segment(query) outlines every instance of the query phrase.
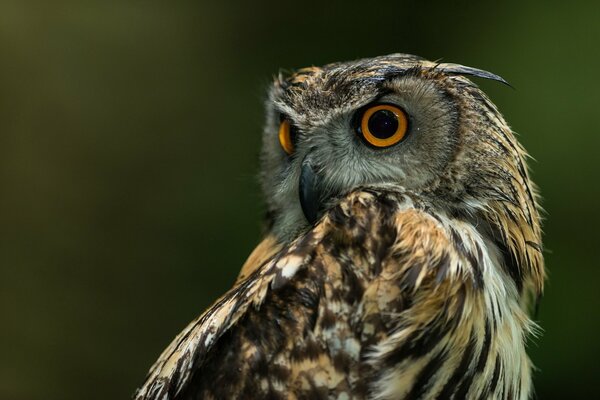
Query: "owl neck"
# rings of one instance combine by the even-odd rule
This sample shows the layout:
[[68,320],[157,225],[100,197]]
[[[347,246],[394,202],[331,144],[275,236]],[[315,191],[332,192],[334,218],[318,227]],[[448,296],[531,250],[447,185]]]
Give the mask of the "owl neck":
[[528,216],[524,209],[513,202],[501,200],[492,200],[482,205],[474,201],[469,201],[464,199],[450,207],[456,218],[469,220],[487,240],[497,248],[503,268],[514,283],[523,303],[527,306],[541,298],[545,278],[543,254],[541,243],[541,230],[539,222],[539,216],[535,207],[529,209],[534,211]]

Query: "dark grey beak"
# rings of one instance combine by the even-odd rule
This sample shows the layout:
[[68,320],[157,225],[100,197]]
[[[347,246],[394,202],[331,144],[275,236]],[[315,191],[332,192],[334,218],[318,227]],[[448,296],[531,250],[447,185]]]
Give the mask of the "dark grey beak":
[[302,161],[301,172],[299,182],[299,193],[300,203],[304,214],[309,223],[312,225],[317,221],[322,204],[321,191],[319,186],[320,180],[309,158],[307,157]]

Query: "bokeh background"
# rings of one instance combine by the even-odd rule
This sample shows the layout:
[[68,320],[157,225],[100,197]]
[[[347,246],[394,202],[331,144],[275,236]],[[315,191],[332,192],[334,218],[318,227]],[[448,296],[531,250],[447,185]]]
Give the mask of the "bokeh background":
[[148,368],[176,333],[230,286],[239,268],[260,237],[263,207],[256,178],[264,89],[277,70],[402,51],[487,69],[505,77],[517,90],[490,82],[480,82],[506,116],[533,157],[533,176],[542,189],[547,217],[545,225],[546,258],[550,277],[538,318],[545,334],[530,345],[530,353],[538,369],[535,375],[538,399],[594,398],[599,377],[600,264],[598,258],[600,143],[599,125],[600,13],[599,2],[522,2],[314,1],[265,3],[250,1],[45,1],[3,0],[0,4],[0,400],[128,398],[142,380]]

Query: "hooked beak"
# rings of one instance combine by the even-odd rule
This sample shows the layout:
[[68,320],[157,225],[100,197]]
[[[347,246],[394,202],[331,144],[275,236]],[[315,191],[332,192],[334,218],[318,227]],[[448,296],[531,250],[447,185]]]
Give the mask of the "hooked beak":
[[308,156],[302,161],[299,183],[299,193],[300,203],[304,214],[309,223],[312,225],[317,221],[322,204],[322,194],[320,186],[320,181],[319,177],[315,171],[315,168]]

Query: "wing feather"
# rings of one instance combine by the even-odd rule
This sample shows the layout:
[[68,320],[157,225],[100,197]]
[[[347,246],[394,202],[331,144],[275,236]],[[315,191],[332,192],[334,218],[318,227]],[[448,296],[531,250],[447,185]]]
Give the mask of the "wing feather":
[[259,307],[264,300],[270,285],[280,286],[292,277],[299,267],[305,263],[307,255],[306,247],[313,247],[322,237],[322,227],[317,227],[301,238],[282,250],[270,236],[256,248],[262,250],[252,258],[260,263],[255,266],[248,262],[244,266],[244,272],[250,273],[246,278],[240,277],[236,285],[220,298],[207,310],[187,326],[170,344],[151,368],[142,387],[134,395],[134,400],[165,400],[175,398],[189,381],[194,371],[201,366],[208,353],[221,336],[244,315],[250,306]]
[[[503,275],[495,258],[497,251],[470,225],[432,211],[415,196],[393,187],[355,191],[326,213],[317,225],[289,245],[281,246],[270,236],[251,255],[234,287],[176,337],[151,369],[144,384],[135,395],[136,400],[195,398],[198,387],[209,398],[261,396],[274,391],[282,395],[301,392],[308,398],[346,393],[350,399],[379,398],[416,398],[456,394],[455,398],[501,393],[502,385],[492,382],[499,364],[505,375],[523,373],[521,393],[528,392],[529,377],[523,366],[528,363],[526,357],[513,365],[507,361],[524,352],[524,333],[529,322],[520,310],[516,289],[506,293],[508,277]],[[511,332],[510,348],[499,348],[498,337],[506,332]],[[256,371],[262,361],[266,363],[266,370]]]

